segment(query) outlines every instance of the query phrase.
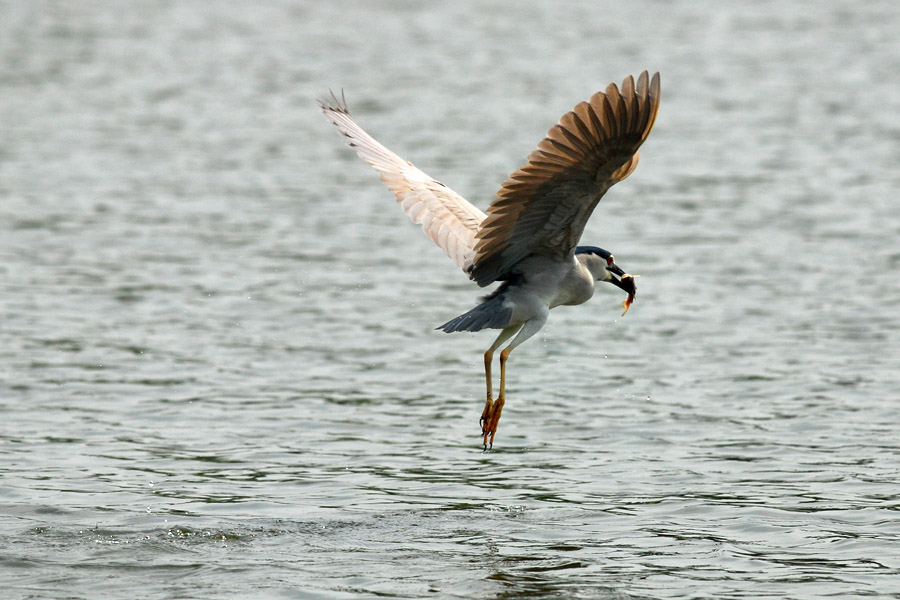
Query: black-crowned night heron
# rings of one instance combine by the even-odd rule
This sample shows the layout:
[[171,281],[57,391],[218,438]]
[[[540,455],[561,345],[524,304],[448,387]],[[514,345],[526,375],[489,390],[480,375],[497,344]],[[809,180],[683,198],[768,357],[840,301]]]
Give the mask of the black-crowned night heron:
[[[636,82],[630,75],[619,88],[613,83],[564,115],[528,157],[526,163],[507,178],[485,213],[443,184],[381,145],[354,122],[344,101],[319,102],[327,118],[346,136],[358,155],[381,173],[381,177],[409,217],[479,286],[502,282],[480,305],[437,328],[447,332],[501,329],[500,334],[484,354],[487,399],[480,421],[485,449],[492,445],[505,400],[506,364],[511,351],[540,330],[555,306],[583,304],[593,296],[596,281],[608,282],[629,293],[623,304],[626,312],[636,294],[634,279],[617,266],[611,253],[595,246],[577,246],[587,221],[605,192],[613,185],[629,176],[638,164],[640,148],[654,125],[660,101],[659,73],[650,78],[645,70]],[[511,337],[512,342],[500,352],[500,385],[498,399],[493,399],[491,369],[494,352]]]

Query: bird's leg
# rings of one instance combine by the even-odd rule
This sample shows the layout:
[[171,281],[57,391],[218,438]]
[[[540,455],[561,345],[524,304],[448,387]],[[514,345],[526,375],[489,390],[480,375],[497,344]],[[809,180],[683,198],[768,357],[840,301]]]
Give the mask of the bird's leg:
[[[493,406],[492,391],[492,379],[491,370],[493,355],[493,349],[488,349],[484,355],[484,360],[486,383],[486,403],[481,417],[479,423],[482,429],[482,434],[486,437],[486,426],[491,414]],[[485,440],[485,446],[487,444]]]
[[[505,401],[505,379],[506,363],[512,348],[506,347],[500,354],[500,389],[498,398],[493,404],[493,409],[491,412],[490,419],[486,429],[489,434],[490,432],[489,448],[492,448],[494,438]],[[486,444],[487,446],[487,433],[485,433]]]
[[[494,401],[492,397],[492,386],[491,365],[494,353],[500,345],[504,343],[521,329],[521,324],[516,324],[503,329],[489,349],[485,353],[484,357],[485,365],[486,387],[487,392],[485,406],[480,421],[483,438],[483,446],[486,451],[489,447],[489,442],[488,437],[490,434],[490,442],[492,446],[493,436],[496,431],[496,421],[499,417],[497,410],[497,405],[499,401]],[[501,397],[503,394],[503,383],[501,378]],[[501,362],[501,375],[503,371],[503,362]],[[494,413],[497,413],[497,417],[494,417]],[[490,428],[493,423],[493,429]]]
[[522,325],[511,326],[503,330],[490,349],[491,353],[514,334],[518,333],[509,345],[500,352],[500,388],[498,398],[493,402],[489,417],[483,428],[485,449],[492,448],[493,443],[499,421],[505,401],[506,364],[512,350],[539,331],[546,321],[547,313],[527,321]]

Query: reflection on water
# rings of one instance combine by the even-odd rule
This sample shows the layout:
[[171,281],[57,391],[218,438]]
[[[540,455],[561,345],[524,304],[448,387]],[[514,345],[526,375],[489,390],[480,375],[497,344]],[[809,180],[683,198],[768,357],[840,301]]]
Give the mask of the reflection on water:
[[[705,6],[677,2],[657,16],[651,4],[399,5],[391,2],[213,7],[184,1],[175,5],[81,6],[7,3],[0,11],[0,278],[0,409],[2,578],[15,596],[86,597],[142,592],[142,597],[475,598],[893,597],[900,588],[897,379],[897,218],[900,44],[895,31],[900,9],[887,2],[786,7],[768,2]],[[516,353],[498,446],[485,455],[479,442],[484,335],[445,335],[432,329],[473,305],[479,292],[402,216],[372,170],[359,163],[317,112],[315,98],[344,87],[355,117],[378,138],[482,207],[560,114],[608,83],[646,68],[663,73],[663,108],[634,176],[610,192],[583,241],[612,249],[621,263],[642,276],[640,299],[623,319],[616,293],[600,293],[586,306],[556,309],[544,330]]]

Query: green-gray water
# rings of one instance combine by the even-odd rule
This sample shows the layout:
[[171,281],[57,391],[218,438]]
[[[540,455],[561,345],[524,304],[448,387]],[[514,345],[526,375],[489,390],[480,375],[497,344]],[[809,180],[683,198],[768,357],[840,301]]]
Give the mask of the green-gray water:
[[[0,4],[0,577],[3,598],[747,598],[900,597],[900,245],[900,6],[895,2],[270,2],[13,2]],[[343,88],[355,117],[373,136],[482,207],[561,114],[608,83],[644,69],[662,72],[662,110],[634,175],[608,193],[582,241],[612,250],[622,268],[640,275],[636,305],[620,318],[622,293],[608,285],[588,305],[554,310],[546,328],[511,357],[508,399],[493,453],[481,453],[478,419],[483,404],[482,355],[493,333],[446,335],[432,328],[471,307],[481,293],[397,208],[392,197],[321,116],[314,99]]]

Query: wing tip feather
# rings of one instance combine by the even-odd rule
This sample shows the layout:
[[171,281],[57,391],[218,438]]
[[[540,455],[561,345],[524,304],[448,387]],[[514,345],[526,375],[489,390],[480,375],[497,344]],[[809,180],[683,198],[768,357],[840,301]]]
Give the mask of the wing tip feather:
[[[500,277],[522,256],[534,250],[535,241],[528,232],[535,226],[547,223],[546,219],[533,219],[528,216],[528,206],[541,186],[590,157],[597,161],[597,195],[585,195],[594,204],[609,186],[629,176],[636,168],[640,155],[638,150],[649,134],[655,122],[659,106],[660,75],[656,71],[652,76],[644,69],[636,78],[632,75],[626,76],[620,87],[611,82],[604,91],[599,91],[564,115],[528,157],[525,164],[510,175],[504,182],[487,211],[488,217],[477,230],[470,277],[480,285],[486,285]],[[509,241],[515,229],[518,242]],[[603,170],[604,163],[611,166],[610,170]],[[580,229],[574,237],[580,237]]]

